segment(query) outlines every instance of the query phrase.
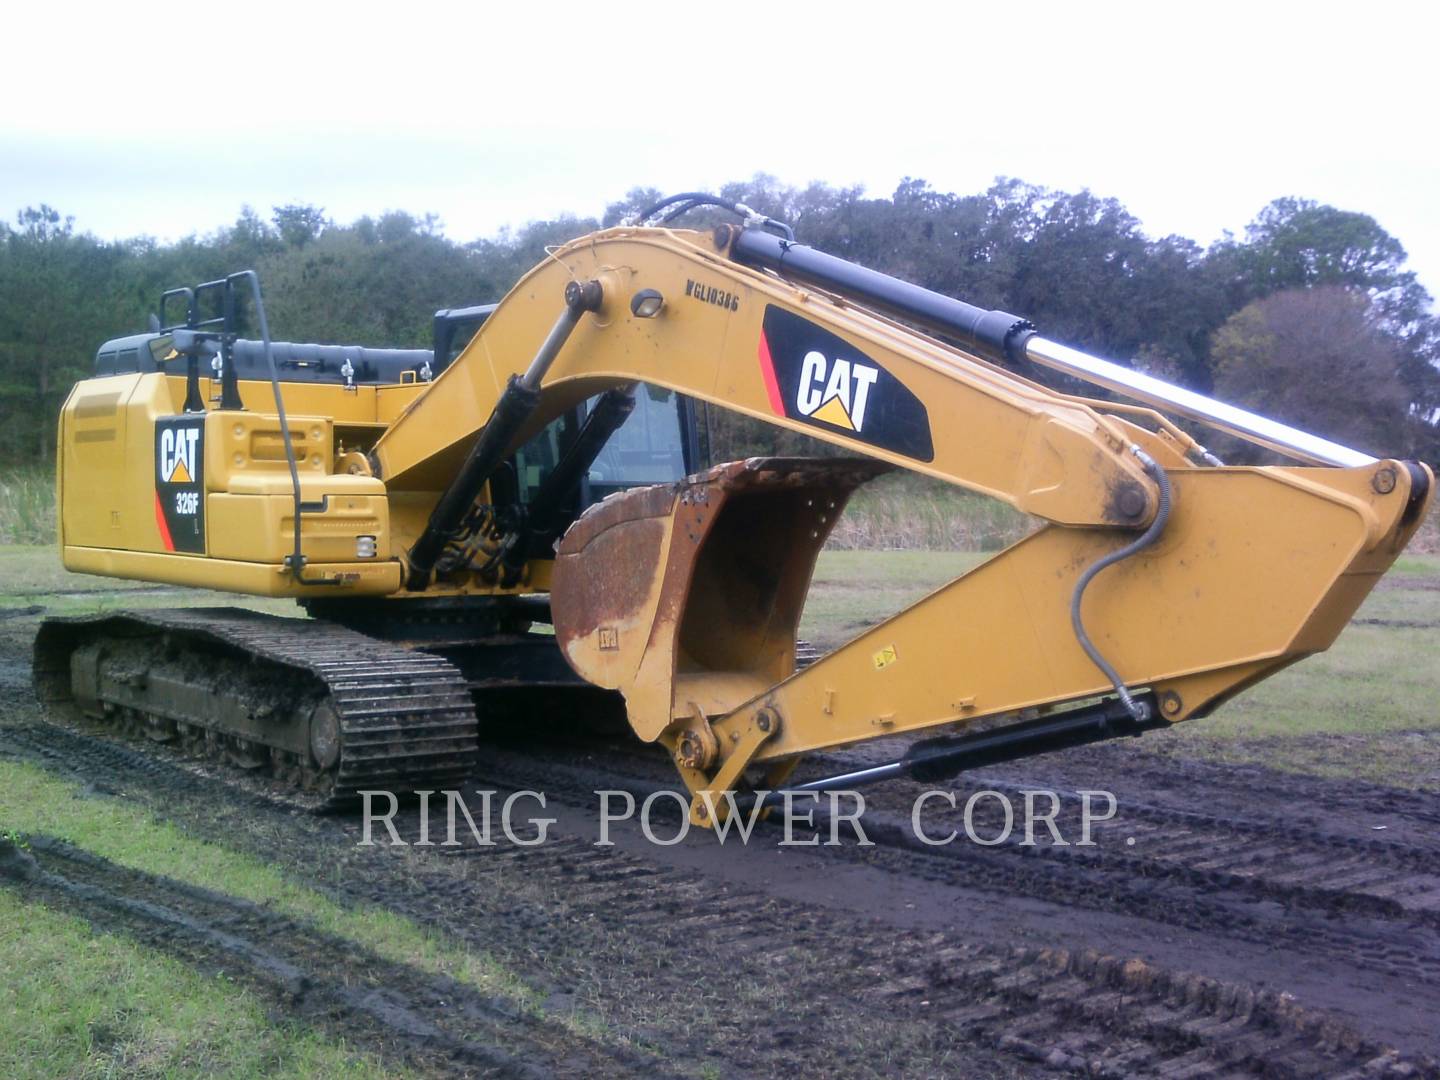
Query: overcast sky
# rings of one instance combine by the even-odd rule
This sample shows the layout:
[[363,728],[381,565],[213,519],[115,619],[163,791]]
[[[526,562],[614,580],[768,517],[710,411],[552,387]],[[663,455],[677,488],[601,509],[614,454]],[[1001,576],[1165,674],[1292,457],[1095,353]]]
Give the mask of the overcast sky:
[[1433,120],[1440,97],[1434,4],[1361,4],[933,4],[628,4],[592,3],[252,5],[12,5],[5,14],[0,90],[0,214],[46,201],[101,237],[201,233],[234,220],[242,204],[316,203],[339,222],[390,209],[436,213],[460,241],[565,212],[594,215],[636,184],[671,190],[710,188],[763,171],[795,185],[817,180],[888,195],[905,175],[960,194],[983,190],[996,175],[1119,198],[1153,236],[1176,232],[1207,244],[1227,229],[1237,232],[1273,197],[1295,194],[1370,214],[1402,242],[1428,291],[1440,294],[1440,162]]

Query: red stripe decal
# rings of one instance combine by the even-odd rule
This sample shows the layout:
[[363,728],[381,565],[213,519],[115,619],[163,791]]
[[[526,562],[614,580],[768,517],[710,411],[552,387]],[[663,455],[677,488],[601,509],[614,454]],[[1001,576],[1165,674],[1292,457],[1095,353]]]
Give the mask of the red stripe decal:
[[155,516],[160,535],[166,550],[171,552],[175,551],[173,539],[165,518],[160,493],[156,491],[155,498]]
[[762,376],[764,380],[771,407],[775,414],[782,417],[786,415],[767,339],[763,331],[759,340],[758,354]]

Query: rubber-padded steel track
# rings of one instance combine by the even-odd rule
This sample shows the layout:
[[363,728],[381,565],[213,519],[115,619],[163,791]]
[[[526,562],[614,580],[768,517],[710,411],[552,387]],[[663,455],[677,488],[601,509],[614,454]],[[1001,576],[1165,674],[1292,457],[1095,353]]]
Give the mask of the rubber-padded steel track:
[[[445,786],[464,779],[474,766],[477,743],[477,718],[465,679],[450,662],[323,622],[279,617],[236,609],[182,609],[46,620],[39,630],[34,651],[35,685],[43,703],[58,704],[74,701],[71,656],[84,646],[121,648],[127,643],[154,641],[170,656],[193,651],[219,663],[240,661],[224,679],[214,681],[230,701],[273,692],[276,680],[294,679],[294,692],[309,700],[326,703],[338,719],[340,745],[338,761],[329,769],[317,769],[314,760],[296,762],[326,807],[352,803],[362,790],[411,790]],[[205,716],[158,714],[253,747],[265,746],[277,761],[293,749],[295,732],[290,730],[290,748],[257,736],[255,728],[233,729],[223,724],[225,709],[216,707]],[[101,693],[101,702],[137,709],[130,701],[111,702]],[[142,704],[137,711],[154,713],[154,709]]]

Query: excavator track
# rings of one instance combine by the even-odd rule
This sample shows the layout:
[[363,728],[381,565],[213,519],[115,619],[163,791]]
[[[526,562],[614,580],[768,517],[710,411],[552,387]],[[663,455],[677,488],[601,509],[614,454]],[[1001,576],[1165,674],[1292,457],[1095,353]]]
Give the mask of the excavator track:
[[317,810],[351,806],[365,790],[402,791],[453,786],[473,770],[477,745],[477,718],[467,681],[449,661],[329,624],[240,610],[199,608],[46,620],[37,636],[34,655],[35,684],[42,704],[154,740],[279,781]]

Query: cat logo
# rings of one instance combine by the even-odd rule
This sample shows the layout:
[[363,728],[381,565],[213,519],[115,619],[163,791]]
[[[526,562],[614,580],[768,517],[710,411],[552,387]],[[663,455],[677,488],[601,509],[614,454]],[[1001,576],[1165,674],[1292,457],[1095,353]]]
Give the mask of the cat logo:
[[191,415],[157,418],[154,443],[156,467],[155,518],[160,544],[166,552],[205,553],[204,416]]
[[196,473],[196,454],[200,432],[199,426],[183,427],[164,427],[160,432],[160,443],[157,459],[160,482],[172,484],[192,484]]
[[848,340],[794,312],[773,304],[766,307],[757,346],[760,379],[773,414],[836,435],[926,462],[933,460],[934,451],[927,409],[911,390],[882,364],[866,354],[856,341]]
[[796,410],[802,415],[858,432],[863,431],[865,415],[870,392],[879,377],[879,370],[872,366],[837,358],[830,362],[822,352],[811,350],[803,357],[796,399]]

